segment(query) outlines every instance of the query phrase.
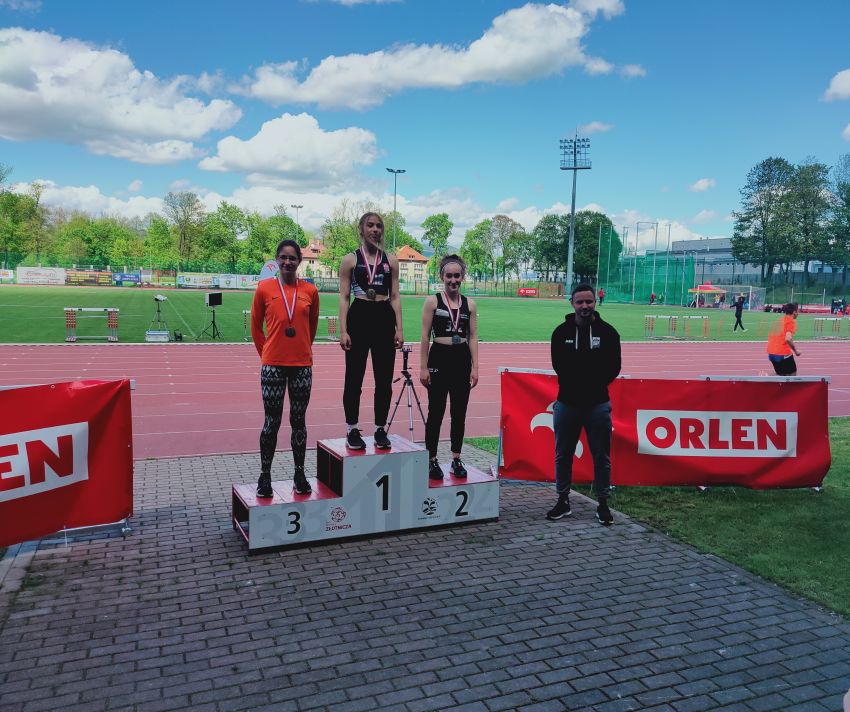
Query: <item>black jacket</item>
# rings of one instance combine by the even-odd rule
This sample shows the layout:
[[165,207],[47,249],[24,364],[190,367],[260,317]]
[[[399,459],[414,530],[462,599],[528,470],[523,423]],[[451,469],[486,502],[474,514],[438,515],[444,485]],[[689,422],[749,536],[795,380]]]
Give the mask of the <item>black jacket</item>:
[[558,400],[569,405],[588,406],[609,401],[608,386],[618,375],[621,369],[621,348],[619,334],[611,325],[602,320],[598,312],[594,312],[591,323],[578,327],[574,313],[566,315],[565,321],[554,330],[551,340],[551,351],[552,365],[558,376],[559,385]]

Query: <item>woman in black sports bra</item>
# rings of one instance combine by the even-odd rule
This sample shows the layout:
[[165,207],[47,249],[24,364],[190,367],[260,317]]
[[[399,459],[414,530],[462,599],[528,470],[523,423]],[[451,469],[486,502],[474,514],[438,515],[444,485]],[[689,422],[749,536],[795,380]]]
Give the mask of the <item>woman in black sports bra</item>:
[[[420,382],[428,388],[429,404],[426,426],[426,447],[429,453],[429,479],[442,480],[444,473],[437,459],[437,452],[440,430],[445,412],[447,397],[451,398],[450,410],[451,420],[450,432],[452,459],[449,474],[457,478],[466,478],[467,472],[460,458],[465,428],[465,420],[470,391],[478,383],[478,354],[477,309],[474,301],[460,294],[460,286],[465,276],[466,263],[455,253],[441,258],[439,271],[444,287],[443,292],[426,298],[423,308],[420,350]],[[433,344],[429,340],[433,333]]]
[[340,269],[340,306],[339,310],[340,344],[345,353],[346,366],[343,399],[347,428],[347,444],[350,449],[363,450],[366,446],[359,429],[360,400],[367,358],[371,351],[375,385],[374,404],[375,431],[374,444],[377,449],[391,449],[391,444],[385,429],[392,394],[391,389],[394,370],[395,350],[403,345],[401,306],[398,289],[399,269],[397,258],[384,252],[384,227],[382,217],[375,213],[366,213],[359,219],[360,249],[343,257]]

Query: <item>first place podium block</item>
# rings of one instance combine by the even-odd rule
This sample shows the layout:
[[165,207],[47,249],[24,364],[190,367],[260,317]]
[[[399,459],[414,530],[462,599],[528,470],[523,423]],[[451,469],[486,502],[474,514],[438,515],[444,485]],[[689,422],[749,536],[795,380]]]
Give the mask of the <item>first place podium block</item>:
[[444,466],[444,480],[429,480],[428,475],[428,455],[423,448],[401,437],[392,435],[392,450],[375,450],[372,438],[366,438],[367,448],[363,451],[349,450],[343,438],[319,441],[317,451],[317,478],[310,478],[313,491],[310,495],[296,495],[290,482],[273,482],[274,498],[257,499],[254,485],[234,485],[233,490],[233,527],[246,538],[250,550],[398,531],[498,519],[499,487],[497,478],[471,467],[466,478],[454,478]]

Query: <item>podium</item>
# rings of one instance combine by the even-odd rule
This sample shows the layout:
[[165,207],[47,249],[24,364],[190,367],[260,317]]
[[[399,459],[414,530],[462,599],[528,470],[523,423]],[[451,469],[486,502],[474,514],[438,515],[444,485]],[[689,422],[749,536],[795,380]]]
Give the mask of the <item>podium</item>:
[[313,491],[307,495],[295,495],[291,481],[272,482],[273,498],[257,499],[255,483],[234,485],[232,492],[232,525],[247,541],[249,550],[296,545],[377,534],[498,519],[499,486],[497,477],[467,466],[468,477],[461,479],[450,476],[448,465],[444,466],[444,480],[429,480],[427,450],[397,435],[391,435],[392,450],[376,450],[372,437],[364,438],[368,446],[362,452],[348,449],[344,438],[319,441],[317,449],[317,477],[309,478]]

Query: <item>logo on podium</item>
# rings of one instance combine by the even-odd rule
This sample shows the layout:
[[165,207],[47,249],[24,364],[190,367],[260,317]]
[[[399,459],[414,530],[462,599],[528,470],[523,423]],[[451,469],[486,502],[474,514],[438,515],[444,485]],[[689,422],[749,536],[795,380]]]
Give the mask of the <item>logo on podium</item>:
[[431,498],[426,498],[423,502],[422,509],[423,513],[430,516],[435,514],[437,510],[437,503],[435,499]]

